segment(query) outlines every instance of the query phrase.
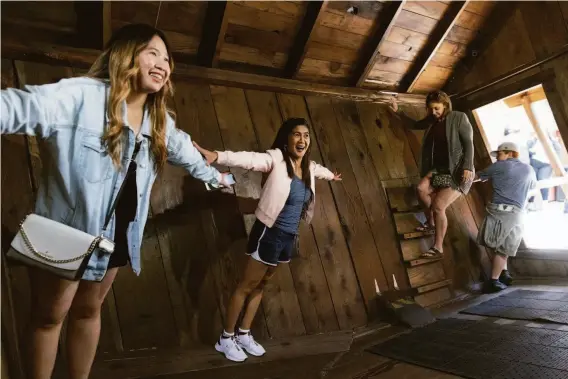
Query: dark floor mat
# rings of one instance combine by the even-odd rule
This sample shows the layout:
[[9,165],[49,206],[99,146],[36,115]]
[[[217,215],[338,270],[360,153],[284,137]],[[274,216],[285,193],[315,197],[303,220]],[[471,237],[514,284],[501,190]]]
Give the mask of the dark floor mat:
[[526,320],[543,321],[564,324],[568,324],[568,293],[564,292],[539,291],[523,290],[516,290],[511,292],[489,300],[461,311],[460,313],[480,315],[486,316],[520,320]]
[[445,319],[388,340],[370,348],[370,352],[398,360],[472,379],[568,379],[568,331],[533,328],[515,325],[505,325],[482,321]]

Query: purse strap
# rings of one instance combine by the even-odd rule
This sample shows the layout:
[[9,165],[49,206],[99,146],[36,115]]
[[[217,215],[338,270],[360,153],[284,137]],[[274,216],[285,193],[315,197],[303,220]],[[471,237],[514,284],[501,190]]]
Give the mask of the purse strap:
[[[122,193],[128,178],[130,174],[130,164],[135,161],[140,148],[140,144],[139,146],[136,142],[134,150],[132,157],[129,159],[126,174],[121,184],[121,186],[114,200],[112,205],[107,214],[103,228],[101,234],[106,230],[112,217]],[[103,122],[106,122],[107,108],[107,92],[105,92],[104,115]]]
[[129,167],[132,162],[135,162],[139,149],[139,145],[137,143],[132,156],[129,160],[129,163],[126,174],[121,184],[121,186],[114,200],[112,205],[107,214],[104,225],[102,230],[105,232],[114,212],[118,203],[120,199],[126,183],[129,177],[131,171]]

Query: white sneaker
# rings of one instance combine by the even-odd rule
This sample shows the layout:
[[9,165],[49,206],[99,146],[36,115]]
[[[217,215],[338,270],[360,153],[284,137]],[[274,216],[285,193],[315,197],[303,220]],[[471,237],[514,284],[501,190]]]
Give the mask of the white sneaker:
[[264,355],[266,351],[260,344],[255,341],[250,332],[246,334],[237,334],[236,340],[237,344],[250,354],[258,357]]
[[215,345],[215,349],[219,352],[223,353],[227,359],[237,362],[242,362],[248,358],[245,353],[237,343],[234,336],[229,338],[224,338],[220,337],[218,342]]

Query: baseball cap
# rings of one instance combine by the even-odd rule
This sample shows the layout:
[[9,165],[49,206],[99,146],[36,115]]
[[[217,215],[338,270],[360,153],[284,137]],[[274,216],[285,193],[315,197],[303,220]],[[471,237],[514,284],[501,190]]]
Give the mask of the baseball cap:
[[496,157],[499,150],[500,151],[508,151],[519,152],[519,149],[517,145],[513,142],[503,142],[505,143],[501,143],[498,147],[497,150],[491,152],[491,156]]

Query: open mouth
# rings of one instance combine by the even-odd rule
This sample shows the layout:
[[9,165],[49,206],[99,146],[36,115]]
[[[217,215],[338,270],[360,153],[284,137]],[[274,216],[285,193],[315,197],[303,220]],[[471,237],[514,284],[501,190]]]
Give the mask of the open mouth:
[[301,153],[305,151],[306,147],[307,146],[303,145],[299,144],[301,145],[296,145],[295,148],[296,152]]
[[154,80],[154,81],[159,82],[161,83],[164,79],[164,76],[162,74],[155,72],[151,72],[150,75]]

